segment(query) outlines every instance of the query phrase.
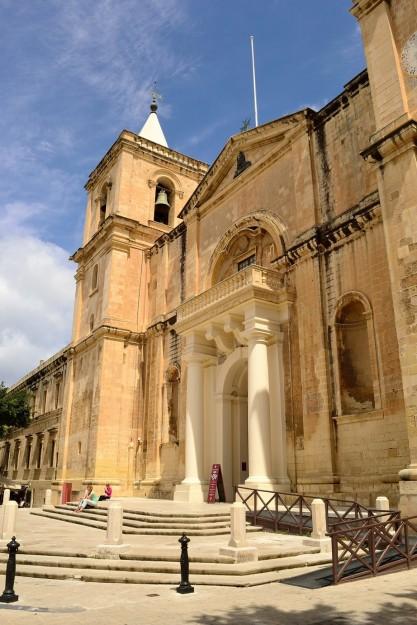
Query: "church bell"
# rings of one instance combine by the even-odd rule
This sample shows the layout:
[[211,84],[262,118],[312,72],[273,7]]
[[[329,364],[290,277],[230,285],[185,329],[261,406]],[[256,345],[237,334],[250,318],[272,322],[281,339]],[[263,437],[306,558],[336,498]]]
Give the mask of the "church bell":
[[167,192],[163,189],[160,189],[158,193],[155,205],[156,208],[162,208],[169,209],[170,207],[168,200]]

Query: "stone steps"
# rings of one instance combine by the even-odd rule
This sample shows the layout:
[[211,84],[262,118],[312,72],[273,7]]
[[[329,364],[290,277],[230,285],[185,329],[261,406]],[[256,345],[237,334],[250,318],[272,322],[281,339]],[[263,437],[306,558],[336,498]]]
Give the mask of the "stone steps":
[[[120,560],[110,560],[59,553],[22,551],[17,556],[17,576],[23,576],[54,579],[75,579],[83,581],[177,585],[180,579],[179,562],[179,553],[175,556],[165,556],[165,560],[156,554],[136,558],[134,554],[124,554]],[[231,564],[224,556],[220,562],[209,558],[204,562],[198,562],[190,557],[190,580],[192,584],[202,585],[249,586],[269,583],[278,579],[281,572],[290,569],[327,564],[331,562],[331,555],[317,553],[316,549],[302,547],[303,553],[294,552],[294,548],[254,562]],[[0,556],[0,574],[4,573],[8,554],[2,552]]]
[[[170,520],[174,518],[180,518],[185,521],[189,520],[192,521],[212,519],[214,520],[219,519],[230,519],[230,513],[228,512],[221,511],[206,513],[195,513],[181,512],[181,514],[176,513],[156,512],[125,508],[123,506],[123,501],[120,501],[125,513],[136,515],[147,518],[151,517],[155,519],[160,519],[164,521]],[[57,504],[54,508],[76,508],[78,504],[77,502],[70,502],[66,504]],[[100,507],[100,505],[93,510],[97,512],[106,513],[108,507]]]
[[[199,516],[194,519],[184,518],[180,516],[173,516],[169,518],[162,518],[158,516],[149,515],[145,516],[139,513],[123,511],[123,516],[124,520],[131,521],[135,521],[135,524],[127,522],[124,525],[130,525],[134,527],[144,527],[157,528],[163,525],[169,525],[170,528],[180,528],[201,529],[202,524],[209,529],[230,526],[230,514],[217,517],[205,517]],[[78,514],[83,518],[93,518],[101,521],[107,519],[107,509],[88,509]],[[60,505],[53,508],[54,513],[63,513],[74,512],[76,506],[66,506]],[[48,507],[47,511],[52,510]]]
[[[124,511],[123,534],[179,536],[184,531],[190,536],[207,536],[226,535],[230,533],[230,516],[222,514],[200,515],[183,519],[182,515],[173,515],[162,517],[158,514],[154,515],[149,513],[144,516],[141,511]],[[88,509],[80,513],[74,513],[76,504],[46,507],[41,510],[31,510],[32,514],[56,520],[64,521],[92,528],[105,530],[107,522],[107,508]],[[255,532],[262,531],[261,527],[252,526],[248,524],[247,532]]]

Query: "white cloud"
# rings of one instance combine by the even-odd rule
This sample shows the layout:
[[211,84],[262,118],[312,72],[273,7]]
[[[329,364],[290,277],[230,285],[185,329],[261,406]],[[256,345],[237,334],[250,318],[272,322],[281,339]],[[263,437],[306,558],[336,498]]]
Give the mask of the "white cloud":
[[[0,193],[0,379],[10,384],[67,343],[70,337],[74,290],[73,267],[67,260],[69,252],[50,241],[55,238],[68,248],[76,241],[84,211],[80,162],[87,156],[86,146],[94,134],[88,127],[98,122],[106,128],[136,120],[136,129],[140,127],[148,110],[153,80],[164,92],[164,81],[189,78],[199,61],[178,50],[177,41],[191,26],[186,3],[181,0],[102,0],[98,2],[66,1],[35,6],[31,3],[11,4],[19,14],[18,28],[6,30],[10,56],[13,60],[1,120],[0,174],[2,178]],[[164,102],[160,108],[161,116],[170,116],[170,102]],[[76,165],[68,164],[71,158]]]
[[68,260],[68,253],[59,246],[44,241],[24,230],[24,215],[30,213],[30,208],[19,205],[15,214],[16,220],[13,224],[11,208],[5,219],[0,219],[0,231],[6,222],[11,226],[7,236],[0,236],[0,379],[9,385],[30,370],[38,365],[40,359],[45,359],[69,343],[74,292],[73,269]]
[[[139,120],[149,105],[150,93],[154,79],[163,82],[165,78],[187,78],[195,71],[196,59],[181,55],[167,39],[169,33],[179,28],[187,19],[184,3],[179,0],[141,0],[140,4],[135,0],[123,0],[117,3],[112,0],[102,0],[98,3],[82,3],[77,0],[70,0],[60,5],[56,16],[46,37],[56,54],[55,68],[59,72],[73,77],[111,102],[118,110],[130,117],[135,116]],[[164,115],[164,104],[160,109]]]

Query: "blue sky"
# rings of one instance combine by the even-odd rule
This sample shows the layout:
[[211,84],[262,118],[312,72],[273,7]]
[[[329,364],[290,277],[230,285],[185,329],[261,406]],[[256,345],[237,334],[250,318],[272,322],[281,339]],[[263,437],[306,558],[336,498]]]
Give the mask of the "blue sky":
[[74,267],[66,259],[80,244],[85,202],[84,184],[90,172],[124,127],[137,132],[147,116],[152,84],[155,79],[163,98],[158,112],[169,146],[210,163],[231,134],[238,132],[244,118],[253,117],[249,35],[255,35],[259,114],[260,124],[306,106],[319,108],[340,92],[344,84],[365,67],[358,25],[348,11],[352,1],[348,0],[177,0],[0,0],[0,83],[2,87],[0,126],[0,331],[0,378],[10,383],[69,341],[72,311]]

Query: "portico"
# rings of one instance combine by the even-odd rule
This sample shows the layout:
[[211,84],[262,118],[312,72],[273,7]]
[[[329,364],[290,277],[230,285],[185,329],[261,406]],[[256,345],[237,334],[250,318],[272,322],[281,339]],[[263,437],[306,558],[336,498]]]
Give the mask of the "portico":
[[233,486],[243,482],[254,488],[289,488],[286,458],[284,383],[281,324],[288,320],[288,312],[293,296],[279,272],[252,265],[219,283],[181,306],[178,311],[177,331],[185,340],[184,358],[187,364],[185,432],[185,479],[176,487],[174,499],[178,501],[203,501],[206,496],[209,473],[212,463],[221,463],[227,498],[233,500]]

